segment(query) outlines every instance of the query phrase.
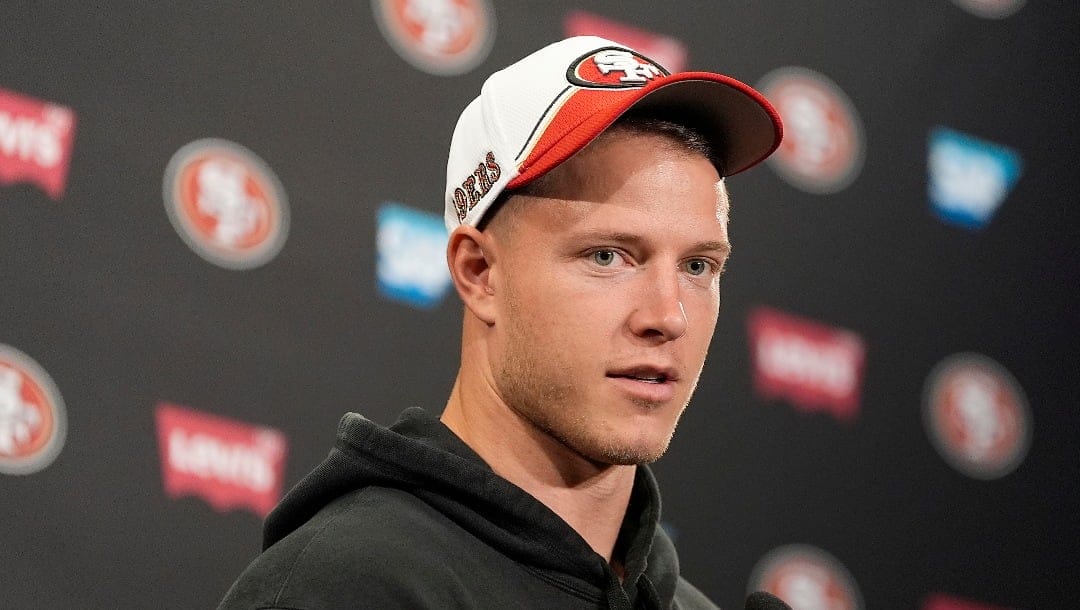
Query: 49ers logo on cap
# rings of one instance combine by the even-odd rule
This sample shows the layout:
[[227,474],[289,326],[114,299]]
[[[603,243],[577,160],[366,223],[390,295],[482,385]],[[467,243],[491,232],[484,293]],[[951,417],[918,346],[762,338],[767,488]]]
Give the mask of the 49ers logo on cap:
[[378,24],[384,36],[399,55],[414,66],[428,73],[446,76],[460,74],[473,68],[485,59],[491,47],[494,35],[494,15],[488,0],[373,0],[372,7]]
[[164,184],[165,205],[170,219],[181,238],[198,254],[211,263],[230,269],[247,269],[259,266],[269,261],[279,252],[286,238],[289,218],[284,190],[269,167],[253,153],[240,145],[220,139],[206,139],[193,142],[183,147],[173,156],[166,170]]
[[655,78],[668,75],[668,71],[652,60],[630,50],[617,47],[609,47],[592,52],[576,60],[567,70],[567,78],[572,84],[588,88],[632,88],[642,87]]
[[30,474],[41,470],[53,462],[64,444],[66,430],[66,419],[62,399],[52,380],[38,364],[21,352],[5,345],[0,345],[0,473],[21,475]]
[[956,469],[971,477],[985,480],[999,478],[1011,472],[1020,464],[1027,452],[1031,437],[1030,415],[1026,399],[1018,383],[1006,369],[988,357],[971,353],[962,353],[948,357],[936,366],[927,378],[924,402],[924,421],[928,434],[941,455]]

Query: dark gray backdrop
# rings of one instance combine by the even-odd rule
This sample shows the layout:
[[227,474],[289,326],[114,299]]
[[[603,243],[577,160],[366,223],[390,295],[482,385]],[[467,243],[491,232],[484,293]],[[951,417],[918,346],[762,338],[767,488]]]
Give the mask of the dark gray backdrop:
[[[852,186],[826,197],[798,191],[765,166],[732,179],[734,252],[711,357],[669,454],[654,466],[665,494],[665,522],[676,535],[686,575],[726,608],[740,607],[752,567],[768,550],[793,542],[825,548],[850,570],[869,608],[917,608],[931,591],[1015,607],[1060,608],[1077,598],[1078,425],[1077,384],[1077,89],[1080,84],[1080,8],[1074,3],[1029,1],[1016,15],[1003,20],[979,19],[946,0],[907,3],[809,2],[718,2],[660,6],[651,2],[497,2],[494,46],[479,68],[458,76],[432,76],[403,61],[377,28],[369,1],[331,3],[229,3],[196,9],[188,5],[6,2],[0,8],[0,88],[71,107],[79,117],[66,195],[56,202],[31,185],[0,185],[0,342],[30,354],[54,379],[67,404],[68,439],[55,463],[35,475],[0,477],[0,607],[212,607],[259,548],[261,523],[250,511],[216,512],[199,498],[168,499],[162,489],[153,406],[167,401],[282,430],[290,443],[285,485],[292,485],[326,453],[339,415],[350,409],[387,424],[407,405],[441,409],[455,374],[460,306],[452,297],[425,311],[379,297],[375,287],[375,211],[388,200],[440,214],[446,151],[453,122],[489,72],[564,34],[563,16],[576,7],[683,41],[691,68],[720,70],[753,84],[773,68],[798,64],[828,75],[851,97],[865,128],[868,156]],[[181,145],[206,136],[241,142],[269,164],[287,191],[292,220],[284,250],[266,265],[246,272],[222,269],[201,259],[180,240],[163,209],[164,166]],[[919,412],[926,373],[943,357],[963,350],[984,353],[1004,365],[1022,384],[1033,415],[1033,443],[1017,471],[995,481],[977,481],[950,468],[927,439]],[[868,348],[861,410],[850,424],[755,396],[745,316],[762,305],[857,331]],[[990,224],[980,232],[943,224],[930,213],[926,194],[926,134],[938,124],[1003,143],[1024,156],[1023,177]]]

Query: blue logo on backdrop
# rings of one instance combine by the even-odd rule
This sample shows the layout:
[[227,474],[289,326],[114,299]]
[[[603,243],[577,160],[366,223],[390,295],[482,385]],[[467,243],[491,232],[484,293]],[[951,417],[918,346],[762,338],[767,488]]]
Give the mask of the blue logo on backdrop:
[[378,289],[384,296],[418,308],[432,308],[440,302],[450,285],[450,278],[445,259],[445,252],[448,236],[442,217],[394,203],[384,203],[378,211],[376,240],[377,254],[376,272]]
[[976,230],[984,228],[1008,196],[1020,176],[1022,163],[1020,156],[1012,149],[959,132],[937,126],[930,132],[928,157],[929,187],[929,198],[933,210],[943,221],[969,229]]

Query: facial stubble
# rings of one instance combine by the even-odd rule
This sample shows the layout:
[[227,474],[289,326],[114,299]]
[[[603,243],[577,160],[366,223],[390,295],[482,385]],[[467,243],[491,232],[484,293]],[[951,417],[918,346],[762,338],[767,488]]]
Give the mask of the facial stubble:
[[[561,361],[560,353],[541,353],[537,346],[547,344],[534,334],[525,321],[529,314],[524,311],[508,277],[504,288],[509,314],[506,319],[504,356],[494,367],[498,389],[508,407],[540,432],[555,440],[573,452],[597,464],[632,465],[652,463],[665,453],[673,437],[675,428],[693,393],[693,388],[678,413],[674,424],[659,446],[651,446],[647,441],[624,441],[591,423],[583,399],[588,394],[580,381],[565,372],[571,367]],[[662,403],[633,399],[636,406],[646,411],[664,408]],[[692,381],[695,387],[698,376]]]

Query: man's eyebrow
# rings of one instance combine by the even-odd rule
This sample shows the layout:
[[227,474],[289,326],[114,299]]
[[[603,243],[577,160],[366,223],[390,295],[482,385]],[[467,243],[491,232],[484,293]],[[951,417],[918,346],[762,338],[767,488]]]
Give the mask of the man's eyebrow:
[[[574,235],[576,239],[610,243],[621,243],[641,246],[648,242],[645,238],[637,234],[615,231],[596,230],[594,231],[585,231]],[[726,258],[731,252],[731,246],[729,242],[711,240],[697,243],[687,250],[693,252],[715,252]]]

